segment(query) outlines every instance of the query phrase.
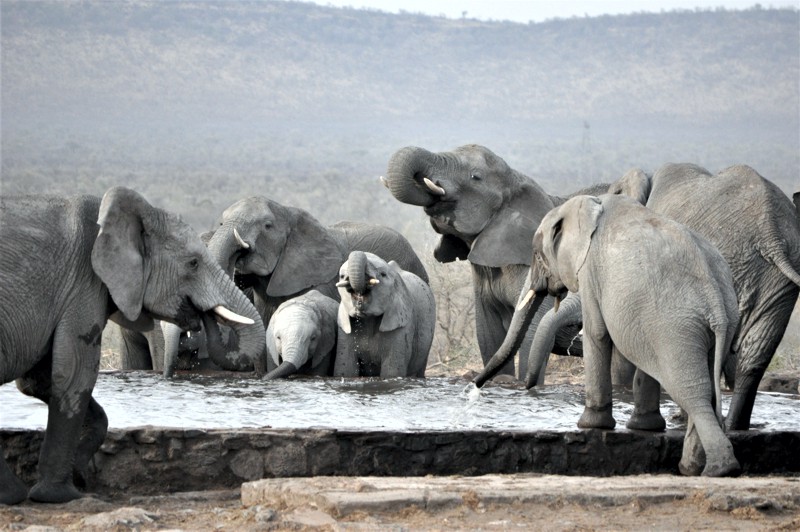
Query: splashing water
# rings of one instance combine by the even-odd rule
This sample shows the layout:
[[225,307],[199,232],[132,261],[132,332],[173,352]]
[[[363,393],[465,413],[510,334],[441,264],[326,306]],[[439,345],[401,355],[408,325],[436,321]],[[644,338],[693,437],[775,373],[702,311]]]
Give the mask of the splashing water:
[[583,329],[581,328],[578,332],[572,339],[567,349],[567,354],[568,356],[572,356],[571,352],[570,351],[571,347],[574,345],[575,341],[578,337],[583,337]]

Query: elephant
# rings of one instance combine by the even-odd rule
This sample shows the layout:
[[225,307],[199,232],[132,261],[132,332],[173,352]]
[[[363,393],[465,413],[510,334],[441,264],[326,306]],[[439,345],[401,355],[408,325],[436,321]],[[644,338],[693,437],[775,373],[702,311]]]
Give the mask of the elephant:
[[740,466],[722,427],[720,377],[739,322],[737,301],[730,267],[716,248],[698,233],[628,197],[608,194],[599,196],[576,196],[545,215],[533,238],[534,258],[526,289],[521,293],[507,338],[481,374],[472,381],[480,388],[513,354],[534,314],[547,294],[560,299],[568,292],[581,294],[584,349],[586,405],[577,425],[581,428],[614,429],[610,367],[613,348],[635,365],[638,372],[661,384],[674,401],[689,415],[679,470],[683,475],[728,476],[740,473]]
[[334,370],[334,376],[348,377],[367,376],[379,376],[384,379],[398,377],[424,377],[435,328],[435,301],[429,285],[416,274],[404,270],[394,261],[387,262],[376,254],[354,250],[340,269],[337,286],[341,299],[338,309],[339,332]]
[[[259,324],[257,311],[220,267],[192,229],[177,216],[150,205],[139,193],[125,187],[113,187],[102,196],[25,196],[0,198],[0,298],[4,310],[0,325],[0,384],[16,379],[19,390],[48,404],[48,420],[38,462],[39,479],[30,490],[18,479],[4,459],[0,462],[0,504],[15,504],[27,498],[42,502],[65,502],[82,496],[77,486],[83,483],[89,462],[105,438],[107,427],[106,413],[92,396],[99,369],[101,334],[108,319],[143,332],[153,328],[153,319],[170,321],[182,329],[216,328],[216,316],[228,323]],[[254,336],[243,335],[240,341],[264,345],[263,332]]]
[[658,169],[651,177],[639,169],[631,170],[609,188],[609,192],[633,197],[651,209],[681,223],[703,235],[715,246],[730,265],[739,306],[740,326],[733,344],[735,371],[732,367],[726,368],[726,380],[733,383],[733,395],[726,418],[726,429],[731,430],[748,430],[758,386],[784,334],[800,290],[800,220],[797,215],[797,207],[779,188],[746,165],[731,166],[714,175],[698,165],[683,163],[669,163]]
[[[471,144],[459,147],[449,152],[434,153],[419,147],[405,147],[395,152],[390,158],[383,182],[397,200],[412,205],[422,206],[435,232],[441,235],[434,252],[435,259],[443,263],[468,259],[471,265],[476,307],[476,330],[479,349],[484,365],[503,342],[513,313],[516,300],[530,267],[532,237],[542,217],[555,206],[563,203],[564,198],[549,195],[533,180],[512,168],[501,158],[484,146]],[[580,326],[568,326],[557,332],[554,353],[581,355]],[[521,353],[528,353],[536,325],[541,317],[553,305],[551,298],[542,305],[530,331],[522,345]],[[527,356],[520,356],[518,375],[522,379],[527,373]],[[514,362],[512,358],[501,372],[514,375]],[[598,187],[605,192],[608,184]]]
[[[339,294],[336,288],[339,268],[351,251],[358,250],[374,253],[388,260],[394,260],[404,269],[413,273],[428,283],[427,272],[410,244],[402,234],[390,228],[374,224],[344,221],[329,227],[324,226],[305,210],[283,205],[262,195],[242,199],[234,203],[223,212],[214,231],[204,235],[210,252],[226,272],[238,279],[243,289],[252,290],[253,299],[266,327],[274,311],[280,304],[309,290],[314,289],[339,301]],[[173,327],[166,339],[176,345],[179,331]],[[224,369],[245,370],[249,368],[234,364],[226,364]],[[224,348],[216,359],[224,359],[228,348]],[[235,345],[235,334],[231,334],[230,344]],[[165,356],[168,360],[172,355],[168,351]]]
[[268,371],[265,380],[280,378],[296,373],[323,376],[330,376],[333,372],[333,362],[336,354],[338,301],[315,290],[311,290],[281,304],[271,317],[267,328],[266,339],[268,358],[267,363]]

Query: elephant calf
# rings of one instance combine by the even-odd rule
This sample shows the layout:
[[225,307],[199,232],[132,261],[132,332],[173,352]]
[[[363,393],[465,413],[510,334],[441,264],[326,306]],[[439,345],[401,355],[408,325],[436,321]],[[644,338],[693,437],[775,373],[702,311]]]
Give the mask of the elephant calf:
[[533,239],[534,255],[527,294],[519,301],[507,339],[475,382],[480,387],[514,352],[536,310],[547,295],[560,299],[570,292],[580,292],[584,333],[584,359],[586,379],[586,407],[577,425],[582,428],[613,429],[610,365],[613,348],[637,366],[637,380],[646,380],[648,388],[657,390],[657,380],[689,417],[680,469],[681,473],[720,476],[737,474],[740,469],[731,445],[721,428],[720,376],[738,324],[738,307],[730,268],[718,250],[699,234],[625,196],[575,196],[543,217]]
[[341,299],[338,312],[339,334],[334,372],[335,376],[351,377],[360,376],[379,376],[383,378],[411,376],[424,377],[435,328],[435,302],[429,285],[416,275],[403,269],[394,261],[388,263],[376,255],[354,250],[341,268],[337,285]]
[[267,363],[269,372],[264,378],[268,380],[285,377],[295,373],[324,376],[331,376],[336,349],[338,302],[315,289],[285,302],[278,307],[271,317],[267,328],[266,339],[268,358]]

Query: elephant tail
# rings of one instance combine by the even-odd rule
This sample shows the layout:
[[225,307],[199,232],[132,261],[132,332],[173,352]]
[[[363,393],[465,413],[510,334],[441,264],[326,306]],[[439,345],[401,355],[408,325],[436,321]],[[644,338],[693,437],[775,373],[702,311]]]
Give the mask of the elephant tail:
[[733,339],[738,324],[725,324],[712,328],[715,338],[715,346],[713,364],[714,406],[716,414],[720,424],[724,426],[724,417],[722,411],[721,381],[724,365],[729,353],[730,353]]
[[785,253],[779,252],[780,253],[766,255],[767,260],[773,262],[783,275],[800,287],[800,275],[789,260]]

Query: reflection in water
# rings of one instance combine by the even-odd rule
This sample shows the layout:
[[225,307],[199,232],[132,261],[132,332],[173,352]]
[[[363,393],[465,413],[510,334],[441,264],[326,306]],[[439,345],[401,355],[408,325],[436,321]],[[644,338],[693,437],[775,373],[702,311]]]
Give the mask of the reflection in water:
[[[527,391],[517,387],[488,386],[468,398],[469,388],[463,380],[442,378],[381,380],[373,378],[350,379],[316,378],[264,381],[248,377],[180,375],[174,380],[166,380],[154,372],[118,372],[101,374],[93,395],[108,413],[110,428],[123,428],[147,425],[181,428],[333,428],[343,430],[437,431],[474,430],[533,431],[540,430],[574,431],[583,408],[583,390],[582,386],[560,385],[547,386]],[[753,417],[753,427],[759,430],[800,430],[800,397],[791,395],[759,393]],[[22,395],[12,383],[0,386],[0,428],[44,428],[47,410],[43,403]],[[620,429],[633,411],[630,392],[616,391],[614,397],[614,415]],[[664,398],[661,408],[669,427],[676,427],[677,405]],[[726,409],[729,399],[727,395],[723,404]]]

